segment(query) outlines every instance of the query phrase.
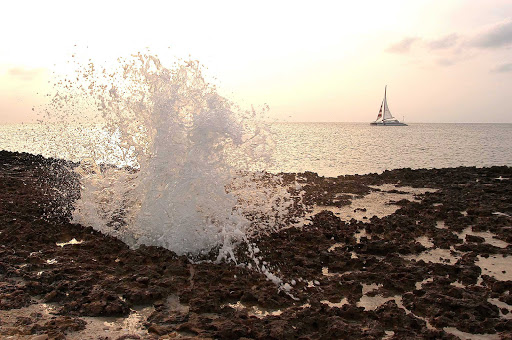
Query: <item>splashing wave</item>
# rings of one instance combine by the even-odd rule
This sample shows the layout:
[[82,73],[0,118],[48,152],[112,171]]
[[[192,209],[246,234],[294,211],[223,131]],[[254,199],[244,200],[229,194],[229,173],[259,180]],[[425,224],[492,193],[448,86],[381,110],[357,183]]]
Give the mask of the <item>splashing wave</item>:
[[172,68],[164,67],[156,56],[138,54],[126,59],[119,59],[116,68],[110,71],[90,63],[85,67],[79,66],[75,78],[57,81],[57,92],[47,112],[51,118],[76,122],[95,121],[101,126],[96,145],[91,145],[91,159],[82,159],[77,171],[81,174],[81,197],[75,204],[74,221],[86,225],[90,225],[104,233],[118,237],[134,247],[144,244],[161,246],[180,254],[204,254],[219,247],[219,258],[235,258],[232,245],[247,239],[247,235],[255,231],[255,217],[259,217],[259,228],[277,228],[288,211],[292,197],[287,188],[281,185],[279,177],[269,177],[258,171],[271,158],[272,142],[270,134],[261,119],[266,111],[242,110],[218,93],[214,86],[205,81],[198,61],[175,62]]

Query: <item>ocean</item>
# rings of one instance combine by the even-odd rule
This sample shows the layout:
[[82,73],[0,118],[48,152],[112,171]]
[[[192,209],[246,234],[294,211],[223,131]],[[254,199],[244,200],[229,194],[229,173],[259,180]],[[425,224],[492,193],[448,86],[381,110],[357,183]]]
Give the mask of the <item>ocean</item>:
[[[323,176],[335,177],[339,175],[376,173],[399,168],[439,168],[465,166],[486,167],[496,165],[512,165],[512,124],[442,124],[414,123],[404,127],[387,127],[371,126],[366,123],[272,123],[270,129],[274,145],[270,157],[262,167],[272,172],[300,172],[311,171]],[[84,133],[84,128],[59,128],[29,124],[0,125],[0,149],[4,150],[25,152],[76,161],[95,157],[90,152],[97,146],[101,145],[105,138],[100,130],[86,129],[88,133]]]
[[363,174],[401,168],[439,168],[465,166],[474,166],[481,167],[497,165],[512,165],[512,124],[441,124],[413,123],[404,127],[387,127],[371,126],[366,123],[285,123],[272,125],[277,139],[276,165],[281,171],[292,172],[312,171],[324,176],[335,176],[347,174]]

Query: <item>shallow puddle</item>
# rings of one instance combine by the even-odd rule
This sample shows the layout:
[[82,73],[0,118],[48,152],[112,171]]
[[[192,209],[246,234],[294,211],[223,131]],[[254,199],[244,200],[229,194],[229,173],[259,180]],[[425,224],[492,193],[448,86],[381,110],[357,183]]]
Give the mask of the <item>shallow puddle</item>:
[[264,318],[270,316],[277,316],[282,315],[283,311],[279,309],[268,309],[257,306],[256,305],[252,306],[248,306],[239,301],[233,304],[226,304],[226,306],[228,306],[234,309],[239,310],[247,310],[248,315],[250,316],[254,316],[260,318]]
[[359,243],[361,242],[361,238],[366,237],[364,238],[371,239],[371,236],[367,233],[366,229],[360,229],[362,230],[357,230],[354,236],[356,239],[356,243],[360,244]]
[[422,289],[423,285],[426,283],[433,282],[433,279],[431,278],[427,278],[420,282],[416,282],[415,287],[416,290]]
[[371,284],[363,284],[362,291],[363,295],[359,301],[357,302],[356,306],[362,307],[366,310],[374,310],[385,303],[391,300],[395,301],[397,304],[401,303],[401,296],[399,295],[395,296],[385,297],[380,294],[372,295],[374,296],[369,296],[368,294],[380,288],[383,285]]
[[149,334],[147,330],[144,326],[144,323],[149,315],[155,310],[153,306],[132,309],[130,314],[126,317],[117,318],[111,317],[82,317],[88,323],[85,330],[67,335],[67,339],[96,339],[101,336],[105,337],[117,337],[128,334],[131,334],[144,337]]
[[448,249],[434,248],[417,254],[401,256],[405,259],[418,261],[422,260],[425,262],[438,263],[449,264],[453,264],[457,262],[461,257],[464,253],[452,251],[454,249]]
[[422,245],[426,248],[431,248],[435,245],[434,244],[429,237],[425,236],[421,236],[417,238],[414,240]]
[[183,304],[179,301],[179,297],[176,295],[172,294],[167,298],[166,303],[167,308],[172,312],[184,313],[188,313],[189,311],[189,306]]
[[484,238],[484,242],[491,245],[501,248],[506,248],[509,244],[506,242],[496,238],[496,235],[490,232],[476,232],[472,231],[472,227],[468,227],[460,233],[457,233],[457,236],[463,240],[466,244],[466,235],[468,235],[480,237]]
[[391,330],[386,330],[385,332],[385,336],[381,339],[383,340],[387,340],[392,339],[395,334],[395,332]]
[[370,310],[374,310],[385,303],[391,300],[395,300],[401,296],[385,297],[381,296],[383,295],[369,296],[363,295],[363,297],[358,301],[356,305],[359,307],[363,307],[366,311]]
[[444,221],[437,221],[436,224],[436,228],[441,229],[447,229],[447,226],[446,226]]
[[[131,334],[144,338],[149,335],[144,323],[149,315],[154,311],[154,306],[133,309],[127,317],[79,317],[86,322],[86,329],[76,332],[66,332],[66,339],[77,340],[115,339],[124,335]],[[59,307],[53,304],[44,303],[39,300],[35,299],[36,303],[26,307],[8,310],[0,310],[0,339],[8,338],[2,331],[18,327],[16,323],[20,318],[31,318],[35,324],[43,325],[54,319],[57,315]],[[34,336],[25,336],[21,335],[13,335],[11,339],[30,339]]]
[[343,298],[340,302],[334,303],[327,300],[322,300],[321,303],[325,304],[332,308],[337,307],[335,308],[340,308],[349,303],[347,299],[348,298]]
[[[491,298],[487,301],[492,304],[493,304],[499,308],[500,308],[500,317],[507,319],[512,319],[512,305],[506,304],[508,303],[503,302],[498,299]],[[508,313],[507,314],[503,314],[502,309],[504,309],[508,310]]]
[[512,256],[508,256],[506,257],[500,254],[492,255],[486,258],[479,255],[475,263],[480,267],[482,271],[482,275],[488,275],[493,277],[498,280],[503,281],[512,280]]
[[344,245],[344,243],[335,243],[335,244],[328,248],[328,252],[331,252],[338,248],[342,248]]
[[465,289],[467,288],[466,285],[463,284],[458,281],[456,281],[449,284],[451,285],[458,288]]
[[[370,186],[370,188],[376,190],[361,198],[354,198],[350,205],[341,207],[327,206],[315,206],[311,215],[312,216],[324,210],[331,211],[343,221],[349,221],[353,218],[359,221],[367,221],[374,216],[381,218],[392,214],[401,207],[391,203],[405,199],[411,201],[420,201],[414,196],[437,191],[437,189],[427,188],[415,188],[406,186],[400,187],[393,184],[385,184],[380,186]],[[389,192],[394,190],[398,192]]]
[[461,331],[454,327],[447,327],[443,328],[443,330],[448,333],[456,336],[462,340],[498,340],[502,337],[498,334],[476,334],[468,333]]

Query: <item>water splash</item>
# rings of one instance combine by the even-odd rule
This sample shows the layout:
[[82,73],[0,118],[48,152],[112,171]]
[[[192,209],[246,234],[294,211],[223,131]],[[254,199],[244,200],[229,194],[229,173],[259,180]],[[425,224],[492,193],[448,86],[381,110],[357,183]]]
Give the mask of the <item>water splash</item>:
[[78,64],[76,77],[63,79],[56,83],[57,91],[47,112],[49,119],[71,122],[81,126],[90,121],[98,122],[92,129],[97,134],[96,143],[87,145],[90,157],[82,160],[76,171],[81,174],[81,198],[75,203],[74,222],[92,226],[103,233],[117,237],[134,247],[144,244],[161,246],[180,254],[202,255],[218,248],[218,259],[238,260],[234,254],[234,245],[243,242],[249,256],[260,270],[278,284],[282,281],[258,263],[255,247],[247,238],[254,233],[278,229],[286,223],[297,222],[285,217],[300,197],[300,188],[293,184],[292,190],[284,185],[279,177],[260,172],[269,163],[273,143],[270,134],[261,119],[267,109],[243,111],[218,93],[216,88],[205,80],[198,61],[175,62],[172,68],[166,68],[156,56],[138,54],[126,59],[119,59],[116,67],[112,69],[98,67],[91,61],[85,68]]

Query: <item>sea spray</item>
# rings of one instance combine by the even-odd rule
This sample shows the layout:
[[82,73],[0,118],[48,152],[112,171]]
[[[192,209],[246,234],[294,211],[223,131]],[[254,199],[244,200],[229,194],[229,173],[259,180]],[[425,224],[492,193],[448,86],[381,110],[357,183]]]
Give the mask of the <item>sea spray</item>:
[[[134,247],[144,244],[161,246],[180,254],[186,254],[197,259],[213,250],[217,252],[217,260],[228,260],[257,269],[279,285],[283,282],[259,259],[257,246],[249,240],[259,233],[268,233],[298,221],[290,217],[290,210],[296,210],[301,194],[300,187],[295,183],[284,184],[282,178],[261,171],[269,162],[272,146],[271,136],[261,119],[266,110],[242,110],[219,94],[214,86],[205,81],[200,64],[196,61],[176,62],[172,68],[164,67],[156,56],[138,54],[130,58],[119,59],[116,67],[109,69],[97,66],[92,61],[84,67],[77,62],[77,74],[56,82],[56,92],[47,111],[50,120],[59,120],[94,131],[98,138],[88,138],[89,144],[84,146],[90,157],[82,159],[76,171],[81,175],[81,197],[75,204],[73,220],[119,238]],[[238,244],[246,250],[243,259],[235,249]]]

